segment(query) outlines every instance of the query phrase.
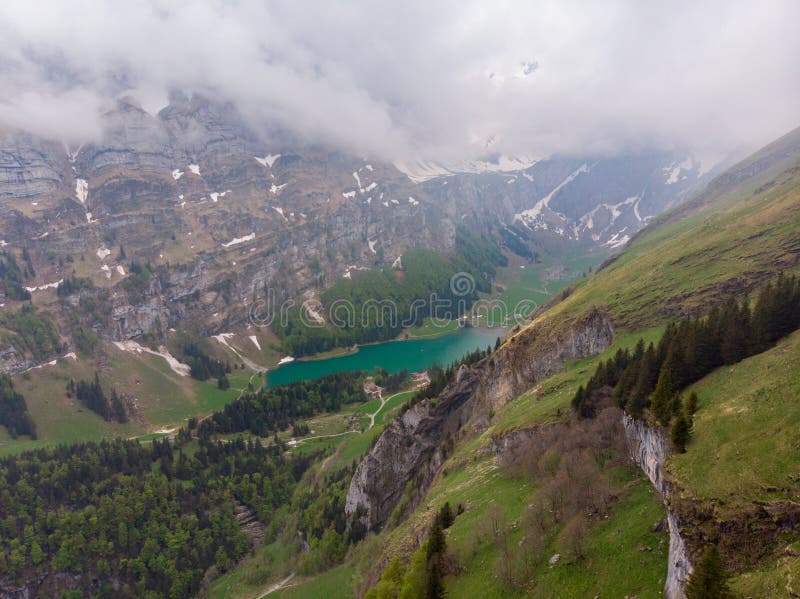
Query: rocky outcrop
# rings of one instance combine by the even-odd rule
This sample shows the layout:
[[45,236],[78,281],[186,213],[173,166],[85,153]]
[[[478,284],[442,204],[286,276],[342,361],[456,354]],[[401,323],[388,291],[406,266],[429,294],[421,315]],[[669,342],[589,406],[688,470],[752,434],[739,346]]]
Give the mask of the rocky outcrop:
[[462,367],[456,375],[455,379],[439,397],[437,401],[424,401],[409,409],[391,423],[379,438],[376,444],[359,465],[353,477],[347,497],[345,511],[349,513],[359,513],[363,522],[369,528],[373,528],[385,522],[405,492],[407,483],[412,483],[414,496],[418,490],[427,487],[446,456],[445,437],[454,435],[469,416],[469,407],[480,384],[483,367],[472,368]]
[[357,514],[368,528],[374,528],[386,522],[395,506],[406,493],[410,508],[420,500],[438,471],[452,445],[464,432],[485,430],[489,423],[488,414],[506,403],[536,382],[556,372],[565,360],[595,354],[608,347],[613,339],[614,327],[608,315],[601,310],[592,309],[564,326],[555,326],[551,321],[538,321],[482,361],[470,367],[461,367],[451,383],[434,399],[422,401],[409,409],[387,427],[375,445],[357,467],[348,492],[345,509],[348,514]]
[[626,414],[622,417],[629,453],[634,462],[642,469],[665,502],[670,538],[669,546],[668,569],[664,592],[667,599],[683,599],[685,595],[683,589],[685,583],[692,571],[691,555],[681,532],[681,527],[678,516],[669,506],[669,498],[673,486],[665,474],[664,465],[671,452],[671,447],[663,428],[648,426],[644,421],[632,418]]

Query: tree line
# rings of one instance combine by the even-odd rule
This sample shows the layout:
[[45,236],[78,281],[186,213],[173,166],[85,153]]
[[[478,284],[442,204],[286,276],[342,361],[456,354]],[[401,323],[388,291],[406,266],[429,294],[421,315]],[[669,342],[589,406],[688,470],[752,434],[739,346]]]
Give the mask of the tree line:
[[608,394],[633,417],[641,417],[646,408],[660,424],[667,425],[675,417],[672,431],[679,450],[685,445],[691,426],[691,417],[697,405],[696,395],[683,399],[680,392],[720,366],[733,364],[772,347],[777,340],[800,328],[800,279],[796,276],[780,275],[777,280],[763,287],[752,305],[748,298],[738,301],[733,298],[721,306],[714,306],[704,318],[685,318],[669,324],[657,343],[647,345],[640,339],[633,350],[621,349],[611,358],[600,363],[586,386],[580,386],[572,400],[572,408],[583,417],[593,417],[597,407]]
[[99,376],[96,372],[92,381],[69,379],[66,389],[67,397],[78,399],[91,410],[107,420],[123,423],[127,422],[127,416],[124,403],[114,387],[107,397],[99,380]]
[[31,415],[28,411],[24,396],[15,390],[12,378],[6,374],[0,374],[0,425],[5,426],[10,436],[15,439],[20,435],[28,435],[33,439],[37,439],[35,424]]
[[198,341],[185,337],[180,341],[180,350],[184,360],[190,366],[190,376],[198,380],[204,381],[212,377],[217,378],[219,388],[228,388],[228,386],[226,374],[231,372],[232,368],[229,362],[225,362],[211,357]]
[[20,301],[29,300],[31,297],[30,293],[21,285],[25,278],[25,274],[20,268],[14,256],[6,250],[0,253],[0,288],[7,300],[15,300]]
[[264,436],[287,429],[295,419],[308,417],[320,412],[334,412],[339,410],[343,404],[367,401],[367,397],[363,390],[363,372],[340,372],[310,381],[299,381],[273,388],[249,393],[230,403],[200,424],[198,432],[201,436],[209,436],[216,433],[231,433],[249,431],[255,435]]

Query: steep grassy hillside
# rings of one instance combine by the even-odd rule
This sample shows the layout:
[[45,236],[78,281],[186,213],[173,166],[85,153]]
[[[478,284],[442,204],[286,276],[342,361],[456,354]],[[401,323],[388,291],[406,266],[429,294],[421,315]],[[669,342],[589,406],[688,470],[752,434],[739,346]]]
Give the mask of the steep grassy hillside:
[[727,172],[712,183],[709,191],[694,201],[662,216],[636,236],[628,248],[613,258],[596,275],[578,284],[570,296],[547,312],[547,318],[559,318],[584,311],[590,305],[607,306],[617,326],[631,331],[662,323],[675,315],[699,309],[737,293],[748,293],[775,272],[800,271],[800,128]]

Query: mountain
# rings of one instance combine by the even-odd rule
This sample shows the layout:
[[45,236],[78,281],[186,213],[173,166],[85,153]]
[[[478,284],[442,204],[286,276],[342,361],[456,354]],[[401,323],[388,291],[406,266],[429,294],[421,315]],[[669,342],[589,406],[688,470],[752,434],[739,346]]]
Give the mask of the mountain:
[[[589,382],[601,362],[610,364],[622,349],[634,350],[638,339],[656,342],[681,317],[702,318],[712,309],[754,296],[778,275],[800,274],[800,135],[799,128],[719,175],[695,198],[655,218],[597,272],[573,285],[481,362],[460,366],[438,396],[415,403],[388,427],[356,469],[348,493],[346,510],[380,533],[381,558],[362,564],[359,593],[379,582],[384,567],[396,556],[409,565],[406,574],[392,580],[408,581],[437,511],[446,502],[465,510],[446,533],[446,544],[459,567],[446,569],[445,589],[457,596],[470,591],[493,596],[515,596],[532,590],[540,596],[683,596],[686,580],[696,568],[707,567],[702,557],[709,544],[717,545],[735,593],[747,596],[770,596],[782,589],[793,595],[798,564],[796,542],[800,512],[793,434],[800,415],[797,405],[798,331],[783,338],[773,347],[715,370],[683,389],[700,397],[687,453],[675,453],[667,432],[652,420],[633,418],[610,406],[595,419],[582,420],[572,414],[570,402]],[[621,467],[625,448],[646,477]]]
[[[81,321],[107,339],[121,341],[186,327],[205,337],[248,325],[248,303],[268,285],[277,289],[282,299],[314,297],[341,277],[382,264],[391,264],[411,246],[453,252],[456,227],[466,225],[528,255],[563,252],[564,247],[584,242],[601,254],[619,248],[652,217],[681,201],[709,177],[686,154],[654,153],[615,158],[554,158],[535,161],[492,157],[451,170],[401,172],[392,164],[352,157],[333,150],[287,142],[285,133],[252,131],[232,107],[202,98],[174,96],[170,105],[152,116],[128,99],[104,115],[104,139],[73,146],[7,130],[0,139],[0,236],[4,250],[19,259],[24,251],[30,263],[22,283],[38,306],[55,316],[60,334],[71,348],[76,326],[55,299],[55,286],[71,276],[91,280],[94,288],[80,293],[108,306],[104,315]],[[7,359],[1,369],[13,373],[35,364],[29,354]],[[148,265],[148,276],[132,283],[130,270],[133,263]]]

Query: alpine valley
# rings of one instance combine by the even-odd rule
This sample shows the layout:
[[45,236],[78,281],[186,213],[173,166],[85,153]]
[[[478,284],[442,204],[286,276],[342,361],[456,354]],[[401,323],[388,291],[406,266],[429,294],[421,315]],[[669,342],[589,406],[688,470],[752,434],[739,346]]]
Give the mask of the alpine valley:
[[[315,597],[418,598],[465,597],[798,597],[800,584],[800,129],[794,129],[754,153],[710,162],[687,150],[588,151],[536,156],[501,154],[490,140],[478,160],[393,162],[356,154],[275,125],[257,127],[230,102],[173,91],[166,106],[153,115],[126,95],[100,116],[101,134],[70,144],[7,126],[0,138],[0,597]],[[341,308],[358,309],[359,318],[341,324]],[[533,74],[539,63],[525,62],[524,76]],[[387,304],[400,312],[384,319]]]

